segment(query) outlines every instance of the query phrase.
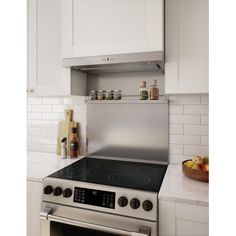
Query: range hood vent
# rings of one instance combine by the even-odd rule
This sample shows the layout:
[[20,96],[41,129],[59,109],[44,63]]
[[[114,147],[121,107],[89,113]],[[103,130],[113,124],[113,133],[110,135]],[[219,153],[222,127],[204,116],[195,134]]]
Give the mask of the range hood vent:
[[68,67],[74,70],[88,72],[86,73],[93,74],[109,73],[120,72],[124,72],[147,71],[157,71],[164,70],[164,53],[160,51],[155,51],[153,52],[130,53],[126,54],[107,55],[99,56],[83,57],[71,58],[67,58],[63,59],[63,66]]

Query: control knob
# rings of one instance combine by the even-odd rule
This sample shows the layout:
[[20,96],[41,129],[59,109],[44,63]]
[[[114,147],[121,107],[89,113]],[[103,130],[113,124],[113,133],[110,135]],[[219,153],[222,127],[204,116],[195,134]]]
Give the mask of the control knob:
[[63,196],[64,198],[68,198],[71,197],[72,193],[72,190],[70,188],[66,188],[63,192]]
[[46,187],[45,185],[43,192],[44,190],[44,194],[50,194],[54,191],[53,190],[52,186],[48,185]]
[[55,189],[54,187],[53,194],[55,196],[60,196],[62,193],[62,188],[60,187],[56,187]]
[[153,205],[151,201],[147,200],[145,200],[142,205],[143,209],[146,211],[151,211],[153,207]]
[[124,207],[127,206],[128,202],[128,199],[125,197],[123,196],[118,199],[118,203],[120,207]]
[[138,209],[140,205],[140,201],[138,199],[134,198],[130,201],[130,204],[131,208],[136,209]]

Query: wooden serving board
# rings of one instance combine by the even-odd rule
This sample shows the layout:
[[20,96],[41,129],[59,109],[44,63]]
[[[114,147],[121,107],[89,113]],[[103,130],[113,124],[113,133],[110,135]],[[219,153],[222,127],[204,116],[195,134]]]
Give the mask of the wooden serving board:
[[77,136],[78,134],[78,123],[73,121],[73,110],[65,110],[65,120],[59,122],[58,127],[57,145],[57,152],[56,150],[57,155],[61,155],[61,141],[65,136],[67,139],[67,156],[69,156],[70,155],[69,140],[72,134],[72,128],[75,127],[77,128]]

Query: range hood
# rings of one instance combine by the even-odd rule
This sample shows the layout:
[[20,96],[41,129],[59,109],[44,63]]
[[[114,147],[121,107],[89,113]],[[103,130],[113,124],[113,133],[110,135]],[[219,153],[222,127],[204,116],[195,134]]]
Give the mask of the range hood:
[[153,51],[151,52],[130,53],[124,54],[107,55],[99,56],[82,57],[66,58],[63,59],[63,66],[68,67],[74,70],[86,72],[90,74],[108,73],[119,72],[124,72],[147,71],[155,71],[164,69],[164,52],[160,51]]

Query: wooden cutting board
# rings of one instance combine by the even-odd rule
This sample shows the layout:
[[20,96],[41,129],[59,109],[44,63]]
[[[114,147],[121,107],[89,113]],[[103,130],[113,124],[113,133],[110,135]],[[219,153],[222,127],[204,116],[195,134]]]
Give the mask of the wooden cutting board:
[[71,155],[70,154],[69,150],[69,140],[72,134],[72,128],[75,127],[77,128],[77,135],[79,138],[78,131],[78,123],[73,121],[73,110],[65,110],[65,120],[59,122],[58,127],[57,145],[57,155],[61,155],[61,141],[65,136],[67,139],[67,156]]

